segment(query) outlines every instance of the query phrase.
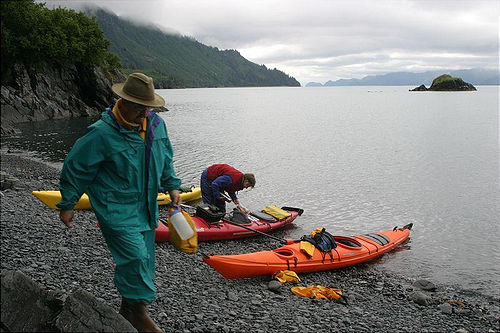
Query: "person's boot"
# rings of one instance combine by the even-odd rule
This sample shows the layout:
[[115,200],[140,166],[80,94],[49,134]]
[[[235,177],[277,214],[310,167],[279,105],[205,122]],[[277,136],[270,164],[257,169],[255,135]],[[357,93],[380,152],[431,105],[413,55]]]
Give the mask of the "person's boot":
[[131,304],[127,303],[123,298],[119,313],[126,319],[136,328],[138,332],[154,332],[161,333],[163,332],[154,322],[149,316],[147,312],[147,307],[144,303]]

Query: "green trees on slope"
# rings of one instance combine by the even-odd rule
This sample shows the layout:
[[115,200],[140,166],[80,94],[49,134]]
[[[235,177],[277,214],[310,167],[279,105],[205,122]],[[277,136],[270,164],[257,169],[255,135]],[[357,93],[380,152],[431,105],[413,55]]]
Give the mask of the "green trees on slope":
[[91,18],[84,14],[65,8],[47,9],[43,3],[36,3],[32,0],[19,0],[17,1],[1,1],[1,59],[2,83],[8,81],[14,64],[35,65],[40,62],[60,61],[86,65],[98,65],[107,68],[120,68],[122,63],[126,74],[135,71],[142,71],[155,78],[158,87],[167,88],[196,87],[293,86],[301,86],[294,78],[276,69],[270,70],[266,66],[253,63],[242,57],[237,50],[222,50],[202,44],[192,38],[179,35],[168,34],[153,26],[137,25],[102,10],[94,10],[88,13]]
[[[168,82],[165,87],[218,87],[251,86],[300,86],[299,81],[278,70],[270,70],[266,66],[253,63],[242,57],[237,50],[220,50],[215,47],[206,46],[192,38],[165,32],[154,26],[137,25],[103,10],[90,10],[87,14],[95,18],[111,43],[110,50],[118,54],[126,71],[139,70],[150,73],[155,78],[155,82],[162,82],[166,77]],[[156,72],[160,76],[155,76]]]
[[20,0],[16,1],[1,1],[1,32],[2,82],[7,78],[14,63],[23,63],[27,65],[35,64],[41,61],[67,61],[87,65],[99,65],[109,68],[121,67],[119,58],[108,51],[109,43],[95,20],[89,18],[83,14],[68,9],[58,8],[51,10],[47,8],[41,3],[36,3],[32,0]]

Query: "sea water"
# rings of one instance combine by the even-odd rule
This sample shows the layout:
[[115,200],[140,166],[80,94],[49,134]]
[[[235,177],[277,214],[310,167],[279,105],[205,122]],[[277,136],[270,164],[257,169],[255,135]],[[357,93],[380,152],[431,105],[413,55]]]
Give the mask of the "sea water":
[[[353,235],[390,229],[409,223],[414,223],[410,241],[398,251],[394,251],[373,263],[373,267],[412,278],[425,278],[438,284],[455,285],[500,298],[500,257],[498,249],[500,215],[499,162],[499,86],[479,86],[477,92],[409,92],[410,86],[383,87],[252,88],[232,88],[161,90],[156,91],[165,98],[169,112],[162,113],[174,148],[174,166],[185,185],[198,184],[202,170],[214,163],[229,163],[244,172],[256,174],[256,188],[239,192],[241,203],[251,210],[259,210],[268,205],[296,206],[306,211],[296,221],[295,228],[287,230],[287,237],[297,238],[321,226],[334,234]],[[76,138],[92,120],[79,119],[23,124],[23,135],[3,139],[4,145],[34,151],[37,155],[60,163]]]

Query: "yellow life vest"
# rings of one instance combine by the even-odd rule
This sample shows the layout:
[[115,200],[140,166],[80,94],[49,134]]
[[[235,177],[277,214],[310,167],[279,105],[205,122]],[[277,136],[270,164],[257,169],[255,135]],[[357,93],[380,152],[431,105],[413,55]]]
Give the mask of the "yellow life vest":
[[279,220],[282,220],[291,216],[291,213],[282,209],[277,207],[278,206],[271,205],[273,206],[267,206],[261,211],[271,215]]
[[277,280],[281,283],[289,282],[296,283],[300,283],[301,281],[297,274],[293,271],[288,270],[284,270],[277,273],[272,277]]
[[300,244],[300,251],[304,253],[309,258],[310,258],[314,255],[315,247],[311,242],[305,241],[301,241]]
[[318,285],[311,285],[313,286],[305,287],[298,286],[290,288],[294,294],[305,297],[317,299],[324,299],[337,300],[341,299],[342,295],[342,290],[335,288],[329,288]]

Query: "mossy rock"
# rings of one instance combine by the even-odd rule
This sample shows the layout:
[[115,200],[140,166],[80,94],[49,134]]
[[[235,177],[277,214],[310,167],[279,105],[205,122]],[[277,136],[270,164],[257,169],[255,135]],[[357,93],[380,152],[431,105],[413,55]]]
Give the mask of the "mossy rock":
[[422,84],[421,86],[420,84],[420,86],[410,90],[411,91],[425,91],[429,90],[425,87],[426,86]]
[[476,91],[477,89],[471,84],[464,81],[460,78],[453,77],[447,74],[444,74],[434,79],[431,86],[428,90],[433,91]]

